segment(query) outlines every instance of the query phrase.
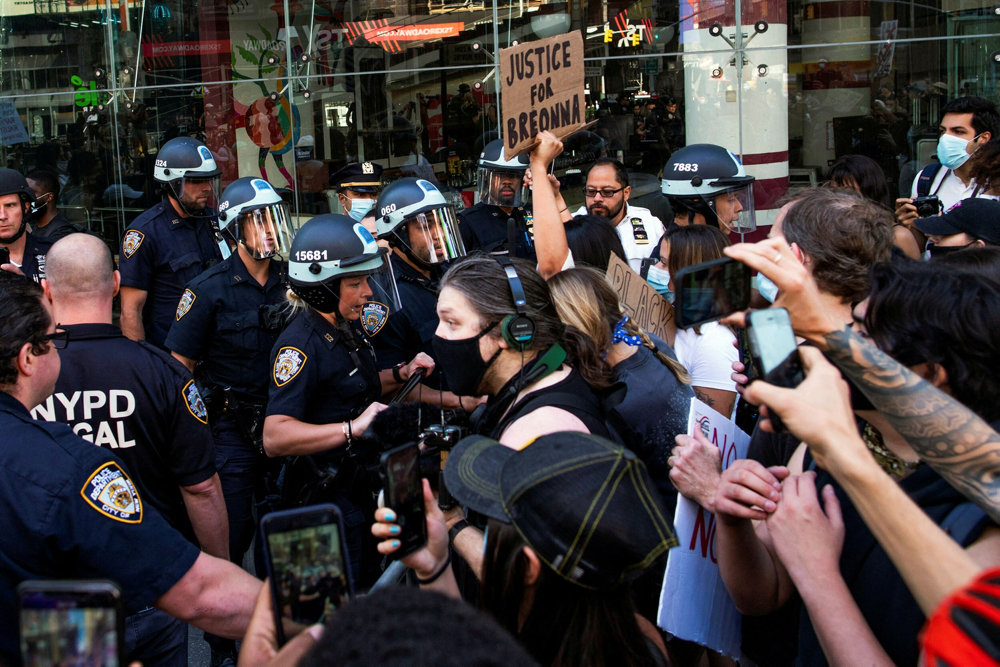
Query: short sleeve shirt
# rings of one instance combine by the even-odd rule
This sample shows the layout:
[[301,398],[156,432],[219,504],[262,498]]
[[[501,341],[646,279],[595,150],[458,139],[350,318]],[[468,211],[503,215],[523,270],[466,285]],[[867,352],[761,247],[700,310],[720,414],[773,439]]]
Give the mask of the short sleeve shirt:
[[381,395],[381,387],[373,349],[357,323],[351,324],[356,346],[349,343],[343,333],[314,311],[306,310],[296,315],[279,337],[272,351],[271,374],[267,410],[267,415],[286,415],[310,424],[325,424],[343,421],[357,416]]
[[173,323],[165,342],[166,348],[201,363],[198,380],[216,386],[228,387],[249,400],[262,403],[266,398],[268,389],[270,352],[281,330],[281,314],[286,310],[283,263],[270,261],[268,279],[263,286],[250,275],[237,253],[196,277],[185,289],[176,307]]
[[146,291],[147,295],[143,311],[143,322],[146,339],[157,346],[163,346],[171,325],[175,320],[177,306],[187,284],[205,270],[221,260],[221,252],[215,241],[211,222],[205,218],[180,218],[169,201],[164,200],[139,216],[126,231],[122,238],[119,265],[122,285]]
[[68,346],[60,351],[61,369],[54,393],[32,411],[35,419],[67,423],[77,435],[90,443],[114,452],[125,464],[145,501],[156,509],[169,523],[194,543],[195,537],[178,487],[195,485],[212,477],[216,472],[214,448],[202,399],[187,369],[167,354],[151,345],[128,340],[115,326],[107,324],[65,325],[70,337]]
[[508,218],[514,218],[516,225],[513,255],[536,262],[533,231],[533,219],[531,209],[524,207],[514,208],[509,215],[499,207],[480,202],[458,214],[459,228],[466,251],[470,253],[478,250],[489,253],[503,253],[507,251],[508,235]]
[[123,464],[106,449],[96,447],[74,435],[67,425],[33,421],[25,407],[6,393],[0,393],[0,430],[5,435],[0,452],[0,533],[0,614],[0,663],[15,664],[18,660],[18,639],[15,588],[23,580],[52,578],[109,579],[120,585],[127,614],[136,612],[149,605],[175,585],[194,564],[200,550],[170,527],[135,486]]
[[[616,225],[616,231],[620,239],[630,267],[637,273],[641,272],[641,264],[643,259],[650,257],[659,246],[659,242],[664,233],[664,224],[646,208],[631,205],[626,202],[625,214],[621,221]],[[588,213],[586,207],[580,207],[573,215],[584,215]]]

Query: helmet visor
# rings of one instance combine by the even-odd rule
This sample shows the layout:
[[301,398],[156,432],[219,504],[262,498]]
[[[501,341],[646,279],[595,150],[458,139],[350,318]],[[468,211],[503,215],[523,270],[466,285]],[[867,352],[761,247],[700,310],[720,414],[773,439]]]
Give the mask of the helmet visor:
[[239,241],[255,260],[259,260],[279,255],[286,255],[291,246],[291,237],[288,206],[283,201],[241,213],[238,221],[239,227]]
[[458,221],[453,209],[449,206],[422,212],[405,219],[405,225],[400,227],[398,233],[412,254],[419,260],[427,264],[439,264],[445,261],[464,256],[466,252],[462,238],[458,230]]
[[753,184],[751,183],[744,187],[730,189],[711,196],[713,200],[712,204],[721,228],[723,232],[744,234],[756,230],[756,224],[754,207]]
[[176,181],[174,194],[183,209],[190,215],[196,217],[213,217],[217,215],[221,189],[221,176],[216,176],[207,178],[203,177],[186,176]]
[[478,181],[479,187],[478,200],[488,204],[503,207],[520,207],[525,201],[525,192],[523,184],[524,171],[504,170],[480,167],[478,171]]

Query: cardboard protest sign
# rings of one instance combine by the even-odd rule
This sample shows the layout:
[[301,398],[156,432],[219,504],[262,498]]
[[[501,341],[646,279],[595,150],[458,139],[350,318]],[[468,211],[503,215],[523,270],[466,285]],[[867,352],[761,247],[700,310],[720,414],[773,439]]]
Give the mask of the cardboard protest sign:
[[618,294],[623,305],[630,318],[643,330],[667,341],[666,324],[672,316],[672,307],[656,290],[624,261],[612,253],[610,257],[606,277]]
[[522,44],[500,50],[502,118],[505,157],[509,160],[531,147],[537,134],[547,129],[561,139],[581,129],[586,121],[585,115],[586,103],[584,89],[584,47],[581,32],[576,31],[566,34]]
[[[741,618],[722,581],[717,564],[715,541],[716,525],[715,516],[684,496],[679,496],[673,524],[679,545],[671,549],[661,592],[657,625],[674,636],[700,644],[738,660],[741,659]],[[711,443],[720,448],[723,470],[739,458],[745,458],[750,438],[731,421],[697,399],[692,399],[689,415],[688,435],[699,429]]]

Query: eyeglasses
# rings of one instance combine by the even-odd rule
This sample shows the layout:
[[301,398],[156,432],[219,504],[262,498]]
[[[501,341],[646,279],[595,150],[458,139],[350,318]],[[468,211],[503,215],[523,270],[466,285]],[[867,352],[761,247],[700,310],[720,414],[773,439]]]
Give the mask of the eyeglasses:
[[586,198],[592,198],[599,194],[600,194],[602,198],[607,199],[612,197],[625,189],[625,186],[616,189],[606,188],[599,189],[590,187],[586,187],[582,190]]
[[62,329],[57,329],[55,332],[43,335],[38,342],[50,342],[55,349],[59,350],[64,349],[67,347],[69,340],[69,331]]

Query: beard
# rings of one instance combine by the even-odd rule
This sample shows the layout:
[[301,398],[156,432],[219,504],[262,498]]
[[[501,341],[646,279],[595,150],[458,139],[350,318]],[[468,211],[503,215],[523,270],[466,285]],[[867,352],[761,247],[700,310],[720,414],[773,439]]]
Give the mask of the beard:
[[616,207],[608,207],[604,202],[591,204],[588,208],[588,213],[591,215],[608,218],[610,220],[616,218],[621,212],[624,206],[624,200]]

